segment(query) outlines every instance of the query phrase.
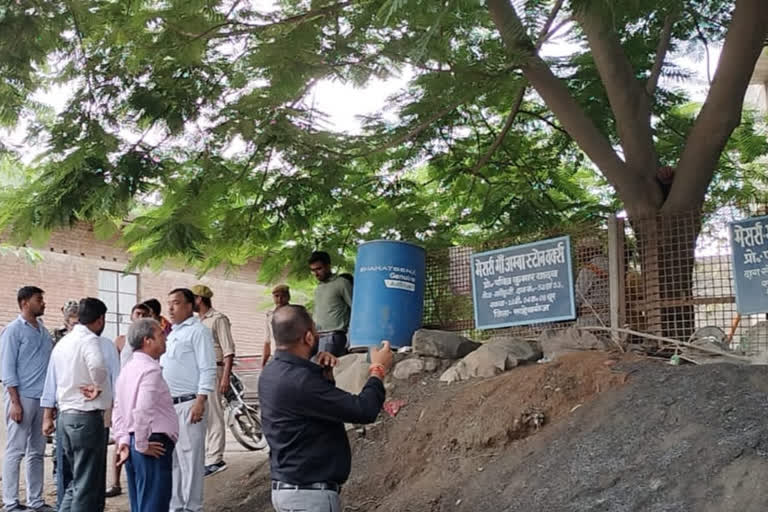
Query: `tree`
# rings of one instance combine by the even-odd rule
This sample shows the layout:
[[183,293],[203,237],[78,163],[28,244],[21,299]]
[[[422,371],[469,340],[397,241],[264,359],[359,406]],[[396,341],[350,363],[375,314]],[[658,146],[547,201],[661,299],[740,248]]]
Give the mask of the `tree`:
[[[759,0],[469,0],[285,1],[265,9],[247,1],[91,2],[70,0],[63,2],[15,2],[0,9],[0,121],[12,127],[26,122],[33,140],[49,149],[35,164],[36,180],[4,197],[0,223],[21,238],[82,219],[116,225],[129,214],[135,220],[122,231],[139,264],[179,254],[206,266],[264,256],[267,269],[304,259],[307,248],[321,244],[341,248],[370,237],[395,236],[444,244],[468,235],[521,232],[592,217],[623,204],[634,223],[649,216],[701,210],[708,192],[726,191],[765,150],[750,151],[730,137],[740,120],[744,91],[768,29],[768,6]],[[382,113],[366,118],[361,134],[334,133],[311,101],[313,84],[327,78],[359,84],[404,71],[413,78]],[[691,116],[690,100],[672,81],[688,77],[669,57],[674,51],[691,50],[724,40],[721,61],[704,105]],[[63,112],[53,118],[34,99],[34,92],[54,84],[69,84],[73,93]],[[541,48],[552,39],[568,41],[572,50],[566,57],[542,57]],[[653,222],[639,228],[648,247],[664,236]],[[656,178],[662,164],[677,168],[671,188]],[[691,259],[695,235],[681,252]],[[754,136],[751,124],[743,130],[741,142]],[[717,170],[730,178],[712,182]]]

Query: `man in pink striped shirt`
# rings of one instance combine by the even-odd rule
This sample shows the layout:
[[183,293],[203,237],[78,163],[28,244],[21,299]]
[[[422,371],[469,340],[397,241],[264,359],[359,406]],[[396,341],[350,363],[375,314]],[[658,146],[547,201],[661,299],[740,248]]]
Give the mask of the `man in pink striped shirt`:
[[179,431],[179,425],[169,388],[162,375],[159,359],[166,349],[166,336],[159,323],[155,319],[143,318],[132,324],[128,331],[126,341],[134,350],[132,357],[121,371],[116,387],[113,421],[114,438],[119,448],[119,464],[125,463],[132,512],[155,512],[168,510],[172,494],[172,455]]

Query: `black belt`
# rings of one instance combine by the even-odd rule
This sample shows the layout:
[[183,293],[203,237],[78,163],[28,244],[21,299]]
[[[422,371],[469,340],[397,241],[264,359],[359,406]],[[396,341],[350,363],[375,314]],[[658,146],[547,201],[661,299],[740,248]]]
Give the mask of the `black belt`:
[[333,331],[322,331],[318,332],[318,335],[322,336],[335,335],[346,335],[348,331],[340,330],[335,330]]
[[102,410],[92,410],[88,411],[72,409],[67,409],[60,412],[63,414],[86,415],[103,415],[104,411]]
[[341,493],[341,485],[334,483],[324,483],[326,482],[299,485],[286,483],[278,481],[272,481],[272,490],[326,490],[338,493]]
[[182,395],[177,397],[173,397],[172,400],[174,405],[186,402],[197,398],[197,394],[188,394],[186,395]]

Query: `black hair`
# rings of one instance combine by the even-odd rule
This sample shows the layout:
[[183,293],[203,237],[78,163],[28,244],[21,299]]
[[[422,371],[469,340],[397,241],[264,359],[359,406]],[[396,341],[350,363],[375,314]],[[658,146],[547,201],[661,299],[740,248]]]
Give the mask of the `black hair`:
[[186,288],[177,288],[170,291],[168,295],[174,295],[172,294],[180,293],[184,296],[187,303],[194,304],[195,302],[195,295],[190,289]]
[[153,298],[145,301],[143,304],[149,308],[150,312],[157,316],[161,316],[161,303],[157,299]]
[[140,309],[149,313],[153,312],[152,311],[150,307],[145,303],[138,303],[133,306],[131,310],[131,314],[133,314],[136,310]]
[[282,346],[291,346],[299,342],[303,335],[312,328],[313,324],[312,317],[304,306],[289,304],[277,309],[272,316],[272,329],[274,338],[277,345]]
[[79,323],[83,325],[89,325],[105,315],[107,311],[107,305],[97,298],[87,297],[80,300],[78,314]]
[[212,308],[212,303],[211,298],[207,297],[200,296],[202,303],[208,308]]
[[327,265],[331,265],[331,260],[330,256],[327,252],[321,251],[316,251],[311,254],[309,261],[309,265],[319,262]]
[[38,287],[34,286],[24,286],[18,290],[17,295],[17,301],[20,308],[23,301],[29,300],[35,295],[40,294],[40,295],[44,294],[44,291]]

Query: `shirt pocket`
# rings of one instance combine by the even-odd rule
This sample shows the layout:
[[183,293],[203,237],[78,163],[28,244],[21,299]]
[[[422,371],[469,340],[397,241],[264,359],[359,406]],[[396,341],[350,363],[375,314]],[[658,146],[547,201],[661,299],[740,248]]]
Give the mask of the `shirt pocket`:
[[173,359],[182,360],[186,358],[193,353],[193,347],[191,341],[187,340],[177,340],[171,348],[170,355]]

